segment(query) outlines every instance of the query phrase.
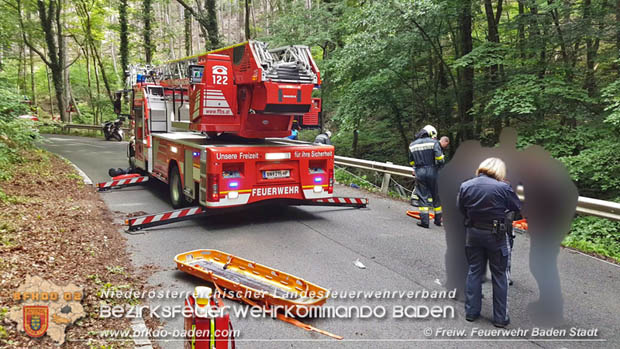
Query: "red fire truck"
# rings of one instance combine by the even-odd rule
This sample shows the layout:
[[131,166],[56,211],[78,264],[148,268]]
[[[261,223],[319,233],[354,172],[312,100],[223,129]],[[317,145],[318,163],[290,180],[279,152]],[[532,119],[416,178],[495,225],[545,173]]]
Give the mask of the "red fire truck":
[[304,46],[289,46],[268,50],[266,43],[249,41],[243,43],[167,63],[158,67],[133,67],[128,77],[131,110],[129,115],[133,125],[135,139],[129,144],[128,155],[134,172],[142,173],[142,177],[117,178],[113,181],[99,184],[100,189],[140,183],[153,177],[169,185],[171,203],[175,209],[196,203],[198,207],[128,220],[128,225],[136,229],[207,211],[206,209],[240,206],[265,200],[282,199],[294,204],[311,205],[339,205],[361,207],[367,205],[367,200],[358,198],[334,198],[334,146],[292,142],[283,137],[291,135],[291,127],[295,118],[305,118],[308,123],[319,123],[313,118],[320,108],[320,99],[312,99],[312,90],[320,85],[320,74],[308,48]]

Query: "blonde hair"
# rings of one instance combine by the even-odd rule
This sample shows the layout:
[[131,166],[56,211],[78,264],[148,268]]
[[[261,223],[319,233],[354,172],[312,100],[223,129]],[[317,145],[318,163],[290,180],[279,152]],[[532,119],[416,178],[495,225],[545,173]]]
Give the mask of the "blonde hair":
[[488,158],[481,162],[476,172],[476,175],[485,174],[490,177],[494,178],[499,181],[503,181],[506,176],[506,165],[501,159],[492,157]]

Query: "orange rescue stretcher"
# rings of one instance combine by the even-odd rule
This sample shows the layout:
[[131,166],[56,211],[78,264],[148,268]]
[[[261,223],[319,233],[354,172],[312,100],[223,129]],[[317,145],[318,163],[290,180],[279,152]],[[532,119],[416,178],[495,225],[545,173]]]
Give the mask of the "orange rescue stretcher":
[[[405,212],[407,215],[413,218],[420,220],[420,212],[418,211],[409,210]],[[434,218],[435,216],[433,212],[429,212],[429,219],[434,220]]]
[[[321,330],[278,312],[277,308],[286,307],[292,314],[308,314],[311,308],[321,306],[326,302],[329,295],[328,290],[298,277],[221,251],[209,249],[200,249],[179,254],[174,258],[178,269],[182,271],[212,283],[223,297],[244,302],[253,306],[259,306],[265,308],[267,312],[274,312],[274,317],[309,331],[316,332],[337,339],[342,339],[343,337]],[[228,291],[222,291],[223,287]]]

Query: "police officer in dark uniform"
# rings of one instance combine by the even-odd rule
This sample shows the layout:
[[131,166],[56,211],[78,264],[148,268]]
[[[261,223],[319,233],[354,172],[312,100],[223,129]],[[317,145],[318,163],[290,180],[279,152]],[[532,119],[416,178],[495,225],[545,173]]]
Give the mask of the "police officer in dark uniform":
[[520,211],[521,204],[517,196],[509,184],[504,181],[506,174],[506,166],[500,158],[488,158],[480,164],[476,173],[476,177],[461,184],[457,200],[457,206],[465,217],[466,235],[466,255],[469,266],[466,282],[466,300],[465,304],[466,320],[473,321],[480,317],[482,295],[481,290],[481,281],[486,269],[486,263],[488,259],[492,275],[493,291],[493,324],[497,327],[504,327],[509,324],[509,317],[507,311],[507,302],[508,280],[507,274],[509,253],[508,235],[510,222],[506,220],[506,213]]
[[409,156],[410,164],[414,167],[415,175],[415,195],[417,194],[419,204],[420,218],[418,225],[425,228],[429,228],[429,209],[433,207],[435,215],[434,223],[439,226],[441,225],[441,205],[438,194],[437,183],[438,170],[444,163],[444,157],[440,143],[436,140],[437,132],[433,126],[427,125],[417,133],[415,139],[409,146]]

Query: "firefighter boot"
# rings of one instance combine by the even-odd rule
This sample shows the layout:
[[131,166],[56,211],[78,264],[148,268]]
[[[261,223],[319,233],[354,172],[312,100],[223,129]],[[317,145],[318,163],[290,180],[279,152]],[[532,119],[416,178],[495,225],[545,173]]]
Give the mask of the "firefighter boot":
[[437,226],[442,226],[442,214],[441,212],[437,212],[435,213],[434,224]]
[[420,213],[420,222],[417,223],[418,226],[425,228],[429,228],[429,215],[428,211],[423,211],[421,208]]

